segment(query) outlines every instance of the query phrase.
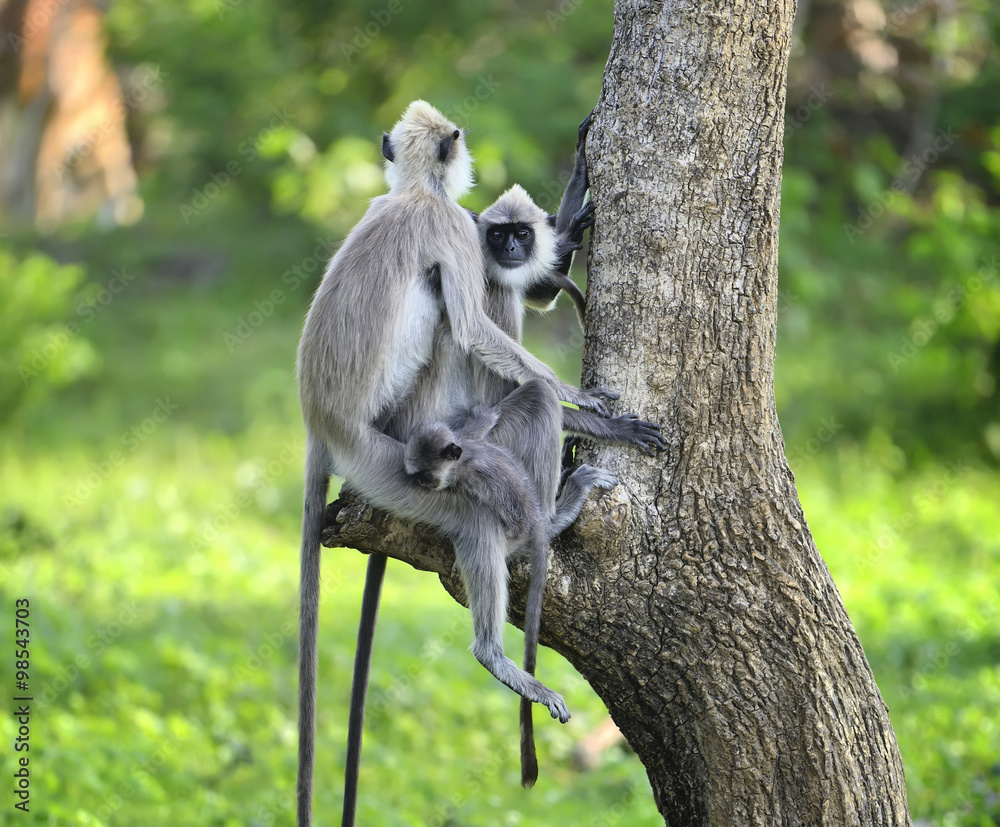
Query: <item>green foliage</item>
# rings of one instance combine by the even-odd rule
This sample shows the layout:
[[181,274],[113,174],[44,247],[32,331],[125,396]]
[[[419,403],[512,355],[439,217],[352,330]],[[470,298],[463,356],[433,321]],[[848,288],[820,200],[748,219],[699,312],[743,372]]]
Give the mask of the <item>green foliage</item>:
[[72,265],[62,266],[45,255],[33,253],[20,257],[9,250],[0,250],[0,351],[5,355],[0,361],[0,419],[6,420],[19,410],[36,407],[51,400],[53,390],[95,373],[99,366],[99,358],[85,335],[87,325],[103,307],[95,294],[82,297],[77,292],[83,277],[83,268]]

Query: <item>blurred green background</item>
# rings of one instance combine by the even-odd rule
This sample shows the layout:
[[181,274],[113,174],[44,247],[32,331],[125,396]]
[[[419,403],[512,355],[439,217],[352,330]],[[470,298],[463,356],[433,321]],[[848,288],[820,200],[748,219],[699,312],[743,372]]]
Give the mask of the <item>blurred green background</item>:
[[[413,98],[423,96],[468,128],[480,185],[465,203],[479,209],[516,180],[552,210],[569,171],[577,124],[596,102],[611,38],[612,8],[608,0],[466,4],[396,0],[340,4],[251,0],[116,0],[103,11],[85,2],[0,2],[0,381],[0,593],[11,630],[14,598],[31,598],[32,812],[15,823],[74,825],[271,825],[294,821],[297,576],[303,440],[293,374],[294,353],[307,303],[331,251],[382,188],[378,138]],[[904,760],[912,812],[918,825],[1000,825],[1000,407],[996,385],[1000,363],[1000,9],[986,0],[814,1],[800,6],[789,73],[780,257],[777,395],[787,451],[816,541],[833,573],[889,706]],[[530,793],[518,787],[516,703],[469,655],[470,622],[432,577],[390,565],[376,650],[358,821],[378,825],[651,825],[661,823],[638,759],[619,746],[604,752],[597,770],[577,769],[573,750],[607,713],[589,687],[553,652],[541,652],[540,673],[564,693],[575,717],[565,728],[538,721],[541,781]],[[338,822],[349,676],[365,560],[354,552],[328,551],[324,563],[317,822]],[[579,342],[572,310],[562,302],[555,315],[531,321],[526,341],[570,381],[579,378]],[[15,722],[0,718],[3,743],[13,742]],[[13,797],[5,792],[0,820],[11,818]],[[12,778],[13,754],[4,750],[3,777]],[[0,674],[13,674],[10,648]]]

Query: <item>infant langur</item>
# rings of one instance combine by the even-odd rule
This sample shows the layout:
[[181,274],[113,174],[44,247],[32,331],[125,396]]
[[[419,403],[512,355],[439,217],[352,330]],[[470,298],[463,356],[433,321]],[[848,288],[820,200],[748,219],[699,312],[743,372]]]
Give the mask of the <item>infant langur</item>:
[[[420,485],[437,490],[449,489],[470,504],[468,527],[470,532],[499,530],[506,540],[507,556],[527,551],[530,555],[532,573],[525,614],[525,672],[534,673],[542,604],[547,572],[549,540],[569,526],[578,514],[591,488],[611,488],[616,482],[614,476],[604,470],[583,466],[569,478],[555,505],[555,513],[551,521],[546,517],[540,497],[523,469],[508,450],[485,439],[499,419],[496,409],[478,405],[464,427],[454,431],[442,423],[428,423],[414,434],[405,447],[404,469]],[[499,630],[506,616],[506,584],[502,600],[493,605],[474,599],[483,588],[463,572],[463,579],[468,590],[476,628]],[[570,716],[560,695],[551,692],[552,700],[547,705],[552,716],[565,723]],[[477,618],[477,612],[503,612],[503,618]],[[531,783],[537,775],[536,765],[529,774]],[[480,570],[502,568],[495,566],[480,566]],[[530,761],[534,762],[533,743],[530,750]],[[522,731],[522,741],[532,735]]]

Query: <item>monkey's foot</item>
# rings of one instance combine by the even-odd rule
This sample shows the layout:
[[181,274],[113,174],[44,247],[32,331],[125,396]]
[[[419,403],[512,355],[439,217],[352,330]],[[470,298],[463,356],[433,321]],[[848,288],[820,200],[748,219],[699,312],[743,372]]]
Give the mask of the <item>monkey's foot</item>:
[[588,489],[596,488],[602,490],[607,490],[615,487],[618,483],[617,477],[611,472],[605,469],[583,464],[576,469],[571,475],[575,482]]
[[561,695],[549,690],[547,699],[537,700],[534,702],[546,704],[552,718],[557,719],[562,723],[566,723],[571,716]]
[[498,649],[491,648],[485,652],[477,651],[475,642],[472,651],[482,665],[502,683],[524,698],[532,702],[545,705],[553,718],[557,718],[562,723],[566,723],[571,717],[562,696],[547,687],[527,672],[521,669]]

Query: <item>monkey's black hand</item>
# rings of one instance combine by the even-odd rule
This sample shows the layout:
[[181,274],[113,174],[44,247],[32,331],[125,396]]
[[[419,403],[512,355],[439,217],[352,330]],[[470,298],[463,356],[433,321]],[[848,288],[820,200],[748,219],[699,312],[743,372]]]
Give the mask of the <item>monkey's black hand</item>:
[[619,398],[621,394],[602,388],[583,389],[583,392],[587,400],[581,407],[585,407],[604,418],[610,418],[612,414],[603,400],[613,401]]
[[565,234],[561,234],[557,240],[556,247],[556,254],[561,257],[581,249],[584,231],[594,226],[594,206],[592,201],[587,201],[581,209],[575,214],[570,223]]
[[555,251],[557,256],[561,259],[562,257],[582,249],[582,239],[576,240],[566,237],[560,237],[556,243]]
[[635,414],[624,414],[612,418],[617,436],[621,441],[633,444],[649,456],[654,456],[656,452],[665,450],[669,445],[662,439],[660,433],[661,428],[659,424],[642,420]]
[[576,148],[578,154],[583,151],[592,121],[593,115],[593,109],[584,119],[580,124],[578,130],[578,138]]
[[584,231],[593,227],[595,211],[593,201],[588,200],[573,218],[569,228],[569,234],[571,238],[578,241],[582,241]]

